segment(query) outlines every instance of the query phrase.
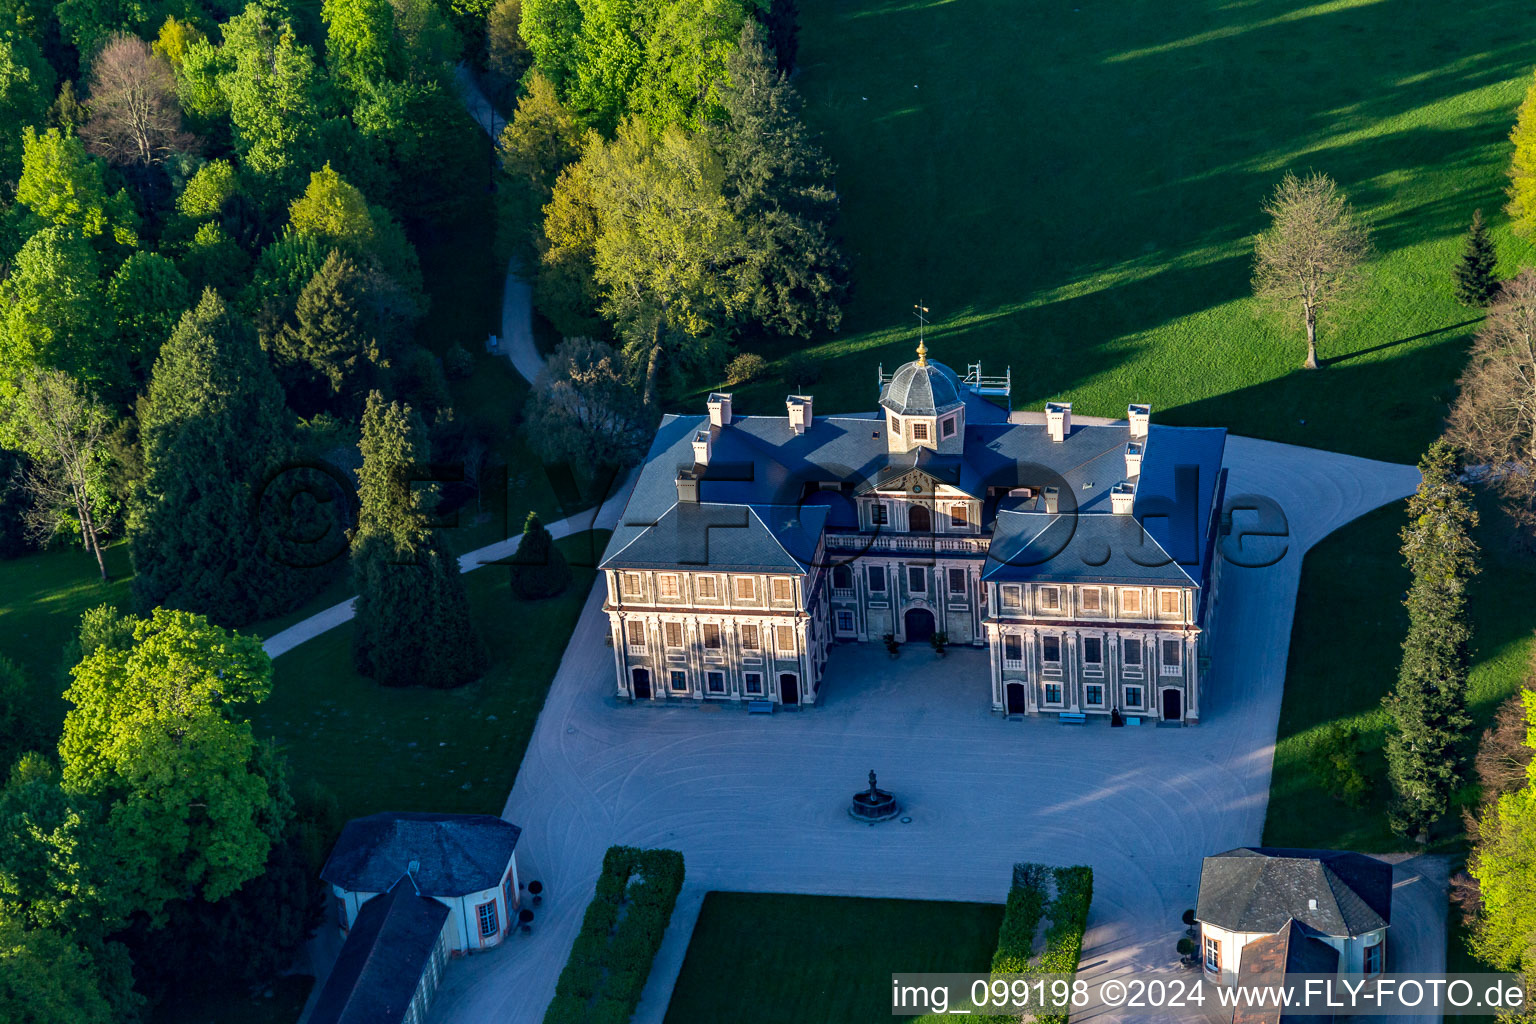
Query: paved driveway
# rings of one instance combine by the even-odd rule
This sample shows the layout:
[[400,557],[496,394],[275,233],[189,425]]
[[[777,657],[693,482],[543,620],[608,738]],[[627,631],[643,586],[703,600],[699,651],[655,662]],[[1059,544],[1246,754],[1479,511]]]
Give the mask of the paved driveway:
[[[590,597],[541,715],[504,814],[525,829],[518,854],[523,877],[542,879],[550,892],[531,935],[451,966],[432,1013],[433,1022],[538,1022],[580,923],[606,847],[613,843],[666,846],[685,852],[688,882],[635,1022],[661,1022],[704,890],[720,889],[1000,902],[1016,860],[1090,864],[1095,868],[1095,892],[1083,962],[1100,971],[1171,970],[1182,910],[1193,905],[1201,856],[1260,841],[1301,556],[1306,548],[1356,516],[1412,492],[1415,469],[1235,437],[1228,443],[1229,494],[1258,493],[1277,499],[1290,519],[1286,555],[1268,569],[1224,569],[1216,658],[1197,728],[1066,727],[1050,720],[1004,721],[989,714],[984,653],[962,648],[940,662],[929,650],[908,648],[892,662],[879,647],[839,647],[833,653],[823,707],[767,717],[723,709],[618,707],[610,697],[614,683],[599,590]],[[845,803],[872,767],[905,804],[912,823],[860,826],[845,816]]]

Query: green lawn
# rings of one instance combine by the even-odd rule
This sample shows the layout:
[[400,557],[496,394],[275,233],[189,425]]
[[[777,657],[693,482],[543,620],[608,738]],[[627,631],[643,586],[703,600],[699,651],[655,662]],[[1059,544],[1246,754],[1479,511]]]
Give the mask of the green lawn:
[[[1393,0],[1020,3],[1016,0],[827,0],[802,6],[799,87],[807,99],[807,117],[838,166],[842,235],[853,266],[854,293],[841,333],[771,349],[770,357],[804,347],[823,360],[817,406],[831,411],[868,409],[876,398],[874,370],[909,360],[916,340],[911,308],[920,299],[931,308],[930,350],[958,370],[977,359],[993,372],[1011,364],[1019,407],[1067,397],[1081,413],[1123,415],[1127,401],[1150,401],[1160,422],[1225,424],[1240,433],[1411,462],[1435,433],[1461,364],[1473,314],[1453,301],[1448,274],[1474,207],[1492,219],[1506,274],[1532,257],[1531,247],[1512,238],[1500,208],[1514,112],[1536,59],[1536,7],[1499,0]],[[1251,235],[1264,225],[1260,206],[1285,170],[1332,174],[1372,223],[1379,249],[1371,286],[1353,311],[1322,331],[1323,371],[1304,374],[1299,329],[1262,316],[1250,296]],[[742,388],[742,411],[782,413],[782,383]]]
[[[595,573],[590,568],[575,568],[573,586],[562,596],[543,602],[521,602],[511,595],[506,570],[488,566],[465,576],[476,617],[491,649],[491,668],[482,680],[454,690],[388,689],[356,674],[351,664],[351,625],[324,634],[275,660],[273,693],[253,718],[258,734],[272,736],[287,755],[298,779],[314,779],[338,794],[344,819],[386,810],[500,813],[534,724]],[[559,542],[571,564],[592,563],[591,551],[606,542],[606,535],[582,534]]]
[[1004,907],[990,904],[711,892],[706,897],[666,1015],[665,1024],[783,1024],[882,1024],[891,1020],[891,973],[985,971],[996,947]]
[[[1264,838],[1267,845],[1387,851],[1408,847],[1389,830],[1384,812],[1390,793],[1381,751],[1387,719],[1379,701],[1395,683],[1407,618],[1401,600],[1410,582],[1399,552],[1405,505],[1396,502],[1343,527],[1313,548],[1306,557],[1292,636]],[[1502,700],[1519,688],[1529,668],[1535,613],[1528,598],[1536,584],[1536,565],[1511,551],[1503,522],[1491,502],[1483,502],[1479,540],[1483,548],[1483,572],[1472,581],[1469,602],[1474,627],[1470,701],[1479,734]],[[1309,770],[1308,755],[1312,739],[1333,721],[1352,722],[1362,728],[1368,750],[1362,764],[1375,786],[1362,809],[1349,808],[1321,792]]]
[[155,1008],[150,1017],[151,1024],[290,1024],[298,1019],[315,980],[306,974],[278,978],[267,988],[253,996],[224,994],[184,994],[172,996]]

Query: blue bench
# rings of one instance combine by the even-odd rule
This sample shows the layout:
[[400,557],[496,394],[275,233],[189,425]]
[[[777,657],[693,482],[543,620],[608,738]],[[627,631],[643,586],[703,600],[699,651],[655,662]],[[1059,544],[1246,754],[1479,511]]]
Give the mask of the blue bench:
[[1063,712],[1057,715],[1062,724],[1071,725],[1085,725],[1087,720],[1086,714],[1082,713]]
[[774,705],[772,701],[762,700],[748,701],[747,709],[749,714],[772,714],[774,711]]
[[1142,722],[1141,718],[1132,716],[1126,716],[1123,723],[1127,726],[1140,726]]

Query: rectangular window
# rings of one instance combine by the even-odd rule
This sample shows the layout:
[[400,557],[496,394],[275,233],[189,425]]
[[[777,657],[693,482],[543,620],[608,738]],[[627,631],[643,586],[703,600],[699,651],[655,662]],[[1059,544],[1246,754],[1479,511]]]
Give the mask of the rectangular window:
[[1208,936],[1205,940],[1205,952],[1204,961],[1206,970],[1216,972],[1220,971],[1220,945],[1217,939]]
[[1165,615],[1174,615],[1180,612],[1180,592],[1175,590],[1160,590],[1158,594],[1159,600],[1159,613]]
[[633,648],[643,648],[646,641],[644,623],[639,621],[631,621],[626,623],[627,644]]
[[1124,696],[1126,707],[1133,709],[1140,709],[1143,705],[1143,690],[1141,686],[1132,685],[1124,687]]
[[745,693],[748,695],[761,695],[763,691],[762,686],[762,674],[749,672],[743,675]]
[[674,574],[660,574],[658,578],[658,592],[662,599],[676,600],[680,594],[679,577]]
[[1142,642],[1138,639],[1125,640],[1123,647],[1123,661],[1126,666],[1142,666]]
[[706,683],[707,691],[712,694],[725,694],[725,678],[723,672],[715,671],[710,671],[706,673]]
[[712,600],[718,598],[717,579],[712,576],[698,576],[696,582],[697,594],[699,598]]
[[899,417],[892,416],[890,419],[891,428],[894,435],[898,437],[902,436],[902,423]]
[[1022,592],[1020,587],[1016,585],[1003,585],[1002,590],[1002,605],[1005,610],[1019,610],[1022,606]]
[[941,436],[946,439],[954,435],[956,431],[956,417],[950,416],[941,421]]
[[681,624],[676,622],[663,622],[664,644],[669,648],[681,648],[683,644],[683,629]]
[[854,619],[853,612],[849,610],[840,610],[836,612],[836,628],[841,632],[850,633],[854,631]]
[[1102,665],[1102,639],[1098,637],[1084,637],[1083,642],[1083,662],[1088,665]]
[[908,583],[909,591],[913,593],[922,593],[926,592],[926,570],[920,567],[908,567]]
[[478,906],[477,911],[481,938],[486,938],[494,936],[499,932],[498,923],[497,905],[493,899],[492,901]]
[[1381,973],[1383,968],[1383,956],[1384,944],[1379,940],[1374,943],[1365,947],[1363,953],[1363,972],[1368,975],[1373,975]]
[[1044,688],[1045,692],[1045,703],[1050,704],[1058,705],[1062,703],[1062,686],[1058,683],[1046,683]]
[[515,903],[513,894],[512,877],[510,870],[504,879],[502,889],[504,902],[509,916],[509,920],[514,916],[512,913]]
[[1061,642],[1058,636],[1044,636],[1042,640],[1042,657],[1045,662],[1059,664],[1061,660]]
[[1082,611],[1097,613],[1102,611],[1102,592],[1097,588],[1084,588],[1081,592]]
[[740,629],[741,646],[747,650],[760,650],[760,642],[759,627],[755,624],[741,624]]
[[1104,702],[1104,688],[1102,684],[1087,684],[1085,687],[1085,701],[1088,706],[1102,707]]
[[872,524],[877,526],[888,525],[889,521],[889,508],[887,504],[883,502],[874,502],[871,506],[871,518]]
[[674,670],[670,672],[670,687],[673,692],[686,692],[688,688],[687,672],[679,670]]
[[966,574],[965,569],[950,568],[947,573],[949,592],[954,595],[965,595],[967,587]]
[[775,627],[776,644],[779,651],[792,654],[796,651],[795,640],[795,632],[792,626],[780,625]]
[[1140,614],[1142,610],[1142,593],[1138,590],[1127,589],[1121,592],[1121,608],[1123,613],[1130,614]]
[[1164,639],[1161,644],[1161,672],[1165,675],[1176,675],[1180,672],[1182,661],[1182,642],[1174,639]]
[[911,438],[914,440],[924,441],[929,440],[929,428],[927,422],[919,421],[911,424],[910,428]]
[[964,504],[958,504],[950,507],[950,522],[952,528],[961,530],[968,529],[970,524],[968,516],[968,506]]
[[869,590],[873,593],[884,593],[886,589],[886,577],[884,567],[876,565],[868,567],[868,578]]
[[642,583],[640,573],[623,573],[621,578],[624,597],[637,598],[642,595]]
[[717,650],[721,649],[722,645],[721,627],[714,623],[704,623],[701,628],[704,646],[706,649]]
[[736,577],[734,580],[735,600],[749,602],[755,600],[755,579],[751,577]]
[[775,602],[789,602],[793,600],[793,593],[792,582],[789,578],[775,577],[772,581],[772,597]]
[[1022,640],[1020,636],[1013,634],[1004,634],[1004,664],[1015,667],[1022,665]]
[[1040,608],[1044,611],[1060,611],[1060,592],[1058,588],[1053,586],[1043,586],[1038,589]]

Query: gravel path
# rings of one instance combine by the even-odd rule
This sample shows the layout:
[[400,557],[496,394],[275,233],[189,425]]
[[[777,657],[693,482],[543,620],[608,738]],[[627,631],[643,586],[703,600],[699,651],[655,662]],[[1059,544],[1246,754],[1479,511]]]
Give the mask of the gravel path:
[[[688,882],[634,1022],[660,1024],[705,890],[711,889],[1001,902],[1015,860],[1092,864],[1095,893],[1083,961],[1089,978],[1108,971],[1172,970],[1182,911],[1194,903],[1201,856],[1261,839],[1295,598],[1305,549],[1356,516],[1411,493],[1419,478],[1412,468],[1234,436],[1228,443],[1229,495],[1262,494],[1278,500],[1290,519],[1285,557],[1267,569],[1224,568],[1215,665],[1202,702],[1202,724],[1188,729],[1065,727],[1050,720],[1004,721],[988,713],[985,652],[955,648],[946,660],[909,648],[894,662],[880,648],[847,646],[834,649],[823,707],[751,718],[733,709],[616,706],[601,587],[594,589],[567,649],[503,813],[524,829],[518,855],[522,877],[544,881],[548,894],[530,935],[451,966],[431,1014],[434,1024],[539,1022],[577,931],[607,846],[617,842],[677,848],[686,855]],[[861,827],[843,809],[872,767],[903,802],[913,822]]]

